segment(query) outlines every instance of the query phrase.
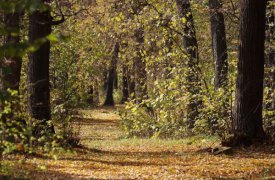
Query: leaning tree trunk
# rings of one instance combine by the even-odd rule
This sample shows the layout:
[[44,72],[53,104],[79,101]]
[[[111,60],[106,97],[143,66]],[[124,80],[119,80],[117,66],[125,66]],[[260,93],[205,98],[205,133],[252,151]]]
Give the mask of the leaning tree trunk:
[[181,19],[182,24],[183,28],[183,45],[188,57],[187,68],[188,69],[187,74],[187,90],[189,94],[189,98],[187,106],[187,120],[189,124],[189,128],[193,128],[195,122],[199,115],[199,111],[202,106],[201,89],[201,84],[199,78],[198,67],[199,63],[198,44],[197,42],[193,18],[189,0],[176,0],[179,16]]
[[254,143],[253,139],[257,139],[261,140],[264,136],[262,115],[263,93],[264,63],[264,54],[265,32],[265,22],[266,0],[241,0],[240,32],[239,37],[238,72],[237,79],[236,94],[235,109],[233,121],[233,130],[235,141],[238,144]]
[[214,84],[215,90],[216,90],[227,85],[227,74],[228,70],[227,53],[226,35],[225,30],[225,26],[223,13],[221,11],[222,5],[221,0],[209,0],[210,14],[211,30],[212,38],[212,42],[213,56],[215,63],[215,79]]
[[142,56],[141,52],[144,45],[144,29],[145,28],[141,27],[137,29],[136,29],[134,34],[136,43],[136,55],[134,61],[135,80],[135,96],[137,103],[140,103],[142,100],[147,98],[147,88],[146,84],[147,78],[146,69],[146,65],[145,61]]
[[109,71],[109,75],[107,85],[107,90],[106,99],[104,105],[105,106],[113,106],[114,104],[113,92],[114,86],[115,73],[117,65],[117,61],[119,52],[119,44],[120,43],[116,42],[114,48]]
[[29,36],[29,40],[31,44],[43,38],[45,42],[34,52],[29,53],[28,76],[28,88],[29,98],[28,102],[29,112],[32,117],[36,119],[41,120],[42,124],[45,124],[47,120],[51,118],[50,103],[50,99],[49,76],[49,64],[50,46],[50,42],[44,38],[51,33],[51,16],[49,10],[41,12],[37,10],[30,15]]

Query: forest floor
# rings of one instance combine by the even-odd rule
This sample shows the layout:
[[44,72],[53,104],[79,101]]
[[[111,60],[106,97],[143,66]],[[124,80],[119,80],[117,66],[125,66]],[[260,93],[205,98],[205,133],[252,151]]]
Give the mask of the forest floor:
[[195,137],[178,140],[162,140],[157,138],[151,139],[124,138],[125,134],[119,127],[119,119],[118,111],[119,107],[115,108],[100,108],[84,110],[80,110],[78,117],[73,126],[79,131],[81,143],[85,148],[74,149],[76,153],[61,154],[57,160],[46,156],[24,158],[23,155],[14,155],[5,157],[4,164],[8,165],[7,170],[12,176],[33,179],[137,179],[244,179],[275,179],[275,147],[268,146],[259,148],[254,147],[234,149],[232,153],[228,155],[223,154],[215,155],[205,150],[211,147],[218,146],[219,142],[218,138],[208,137]]

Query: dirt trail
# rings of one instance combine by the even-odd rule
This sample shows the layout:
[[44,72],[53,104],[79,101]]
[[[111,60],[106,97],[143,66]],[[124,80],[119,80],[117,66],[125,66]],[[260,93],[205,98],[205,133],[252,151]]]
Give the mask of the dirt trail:
[[[132,179],[191,179],[248,178],[275,178],[275,158],[273,147],[268,147],[260,149],[251,148],[235,150],[234,155],[221,155],[215,156],[206,152],[198,151],[204,148],[217,145],[218,143],[217,139],[200,137],[178,140],[140,139],[124,139],[125,133],[118,128],[119,121],[118,110],[111,108],[99,108],[91,110],[81,110],[75,125],[80,132],[81,142],[88,149],[76,149],[77,154],[61,155],[57,161],[49,158],[33,158],[27,159],[23,166],[19,165],[15,173],[23,173],[30,172],[27,176],[31,179]],[[18,163],[13,158],[14,163]]]

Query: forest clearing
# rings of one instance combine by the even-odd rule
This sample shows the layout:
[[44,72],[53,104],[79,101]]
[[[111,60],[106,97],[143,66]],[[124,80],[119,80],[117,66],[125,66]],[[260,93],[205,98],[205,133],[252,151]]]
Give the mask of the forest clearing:
[[5,163],[12,165],[10,171],[16,177],[23,177],[31,179],[273,179],[275,176],[275,160],[274,147],[269,146],[258,148],[253,147],[247,148],[238,148],[227,154],[220,154],[214,155],[210,149],[214,147],[219,147],[219,140],[215,137],[194,137],[178,140],[164,140],[156,138],[148,139],[126,139],[124,134],[119,127],[119,121],[118,110],[111,108],[100,108],[93,110],[82,110],[80,114],[85,119],[75,122],[79,130],[79,134],[81,141],[85,148],[78,148],[74,149],[76,154],[72,153],[65,155],[60,155],[56,160],[48,156],[26,157],[19,155],[6,160]]
[[275,179],[275,79],[274,20],[275,4],[273,0],[0,0],[0,179],[160,179]]

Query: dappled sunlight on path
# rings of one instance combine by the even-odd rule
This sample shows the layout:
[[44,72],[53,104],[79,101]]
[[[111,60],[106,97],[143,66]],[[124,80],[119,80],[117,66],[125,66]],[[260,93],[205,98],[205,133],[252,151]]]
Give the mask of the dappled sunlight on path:
[[[207,138],[199,137],[177,140],[145,139],[124,139],[125,133],[120,130],[118,125],[120,119],[117,110],[110,108],[99,108],[91,110],[81,110],[75,118],[74,124],[79,130],[81,142],[86,148],[74,149],[78,154],[73,154],[61,155],[58,160],[44,157],[31,157],[25,160],[24,166],[18,164],[18,171],[30,172],[28,176],[32,179],[199,179],[228,178],[258,178],[274,176],[275,157],[274,152],[270,147],[259,149],[251,148],[234,150],[234,154],[230,155],[215,155],[201,150],[211,146],[216,146],[219,142],[214,138]],[[10,160],[16,162],[14,158]]]

